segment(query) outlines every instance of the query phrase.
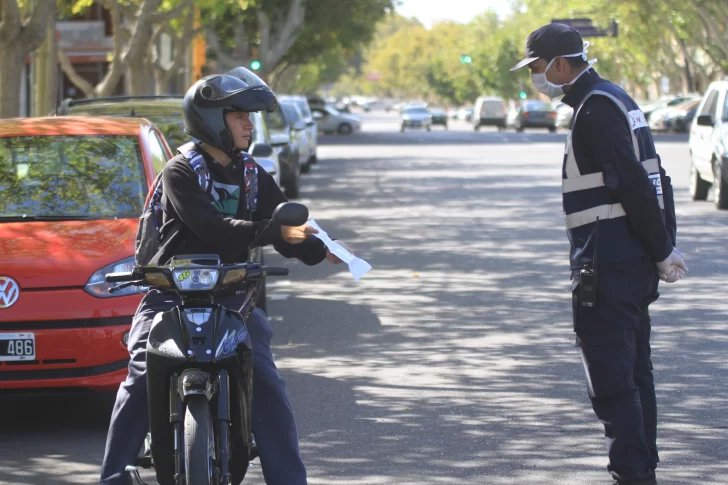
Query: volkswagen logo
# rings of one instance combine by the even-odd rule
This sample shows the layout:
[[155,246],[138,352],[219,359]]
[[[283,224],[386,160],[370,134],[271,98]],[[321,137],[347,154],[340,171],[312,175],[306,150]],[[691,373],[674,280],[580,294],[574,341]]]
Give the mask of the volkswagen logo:
[[16,281],[9,277],[4,276],[0,276],[0,309],[10,307],[18,300],[19,294],[19,287]]

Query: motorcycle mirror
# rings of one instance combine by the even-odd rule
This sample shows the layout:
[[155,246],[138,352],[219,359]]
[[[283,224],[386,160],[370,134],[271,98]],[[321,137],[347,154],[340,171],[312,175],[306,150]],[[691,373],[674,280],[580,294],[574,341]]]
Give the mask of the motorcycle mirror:
[[309,216],[309,212],[306,206],[302,204],[291,202],[285,202],[278,205],[273,214],[271,220],[272,223],[280,226],[299,226],[305,224]]

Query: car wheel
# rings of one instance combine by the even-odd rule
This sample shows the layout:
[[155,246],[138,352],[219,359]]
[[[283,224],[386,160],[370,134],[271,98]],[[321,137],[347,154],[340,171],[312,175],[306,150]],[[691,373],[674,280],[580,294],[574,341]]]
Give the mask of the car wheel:
[[726,174],[725,174],[722,166],[722,162],[716,162],[714,168],[714,180],[715,204],[717,209],[722,210],[728,209],[728,182],[726,182]]
[[695,166],[691,159],[690,176],[690,193],[693,201],[702,201],[707,199],[708,192],[711,184],[701,178],[699,172]]
[[338,133],[342,135],[348,135],[352,133],[353,129],[351,125],[347,123],[342,123],[338,128]]

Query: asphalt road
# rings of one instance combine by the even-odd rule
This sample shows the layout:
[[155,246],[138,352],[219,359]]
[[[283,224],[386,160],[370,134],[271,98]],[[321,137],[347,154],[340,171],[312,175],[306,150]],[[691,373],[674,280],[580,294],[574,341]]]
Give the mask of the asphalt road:
[[[401,485],[610,484],[601,427],[590,409],[580,358],[573,344],[568,273],[568,248],[560,205],[560,169],[565,135],[537,131],[522,133],[475,132],[463,122],[453,122],[449,131],[399,133],[395,115],[364,114],[364,132],[353,135],[320,137],[319,162],[304,180],[301,198],[323,229],[348,243],[375,268],[359,282],[354,282],[344,267],[325,264],[310,268],[290,260],[291,278],[269,281],[269,311],[275,331],[274,350],[298,417],[302,450],[312,485]],[[658,136],[658,149],[675,186],[679,228],[678,243],[691,268],[687,279],[663,288],[661,299],[653,307],[653,358],[658,391],[660,464],[658,475],[661,485],[725,484],[728,480],[728,390],[728,312],[724,284],[728,270],[728,212],[718,212],[711,203],[695,203],[689,200],[687,136]],[[0,484],[92,484],[97,480],[110,408],[110,397],[0,402]],[[259,466],[255,466],[244,483],[263,485]],[[284,260],[271,254],[268,264]]]

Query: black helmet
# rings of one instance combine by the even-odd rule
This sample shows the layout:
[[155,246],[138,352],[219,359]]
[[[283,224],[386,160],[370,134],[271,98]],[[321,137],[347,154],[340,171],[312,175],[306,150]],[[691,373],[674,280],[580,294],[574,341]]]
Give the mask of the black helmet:
[[278,107],[276,96],[263,80],[244,67],[238,67],[224,74],[208,76],[198,81],[187,91],[183,103],[183,115],[186,132],[201,141],[229,153],[234,151],[233,139],[225,122],[225,114],[232,111],[250,112],[265,111],[275,111]]

